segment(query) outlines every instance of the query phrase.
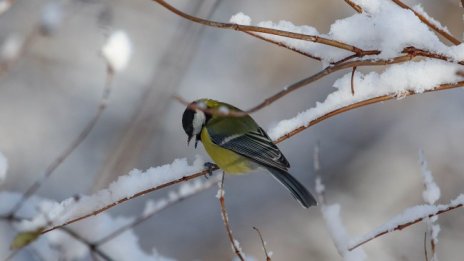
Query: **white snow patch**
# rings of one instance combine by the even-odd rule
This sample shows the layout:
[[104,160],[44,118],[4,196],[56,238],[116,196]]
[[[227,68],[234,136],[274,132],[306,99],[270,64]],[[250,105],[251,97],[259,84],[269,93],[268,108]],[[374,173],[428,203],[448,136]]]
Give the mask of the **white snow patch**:
[[115,72],[119,72],[125,69],[130,59],[132,51],[130,38],[128,36],[126,32],[119,30],[121,31],[116,31],[111,34],[107,41],[102,48],[101,52],[103,56],[106,60],[110,68]]

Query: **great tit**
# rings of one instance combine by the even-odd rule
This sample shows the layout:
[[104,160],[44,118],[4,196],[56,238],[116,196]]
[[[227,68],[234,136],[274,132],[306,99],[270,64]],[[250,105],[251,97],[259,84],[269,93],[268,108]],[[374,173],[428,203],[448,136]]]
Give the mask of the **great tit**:
[[289,163],[277,146],[275,145],[266,133],[248,114],[237,116],[226,112],[242,112],[241,110],[229,104],[209,99],[200,99],[189,104],[183,114],[182,121],[183,128],[188,137],[188,144],[194,136],[196,149],[198,141],[202,142],[205,149],[214,162],[225,172],[229,174],[237,174],[249,172],[261,167],[269,171],[279,182],[285,186],[305,209],[317,204],[316,200],[306,188],[292,176],[288,173]]

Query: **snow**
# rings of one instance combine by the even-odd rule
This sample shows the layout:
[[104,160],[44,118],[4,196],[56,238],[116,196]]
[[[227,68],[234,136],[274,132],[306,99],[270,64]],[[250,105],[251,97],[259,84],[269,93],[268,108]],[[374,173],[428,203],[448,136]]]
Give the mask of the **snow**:
[[[389,1],[364,1],[354,1],[364,8],[365,12],[337,20],[332,24],[328,33],[320,33],[313,27],[305,25],[295,25],[288,21],[273,22],[269,21],[259,22],[258,26],[327,38],[349,44],[365,50],[380,50],[381,54],[368,57],[375,58],[389,59],[401,55],[402,50],[406,47],[411,46],[437,53],[446,55],[457,61],[464,59],[464,51],[461,43],[460,48],[450,47],[440,41],[439,37],[410,10],[404,9]],[[282,43],[299,50],[322,58],[322,63],[335,62],[352,54],[348,51],[316,43],[263,33],[256,33],[263,37]],[[234,23],[247,25],[251,25],[251,18],[242,13],[238,13],[229,20]],[[415,10],[440,28],[446,31],[446,29],[428,15],[421,6],[414,6]]]
[[412,222],[417,220],[422,219],[435,214],[443,210],[460,205],[464,205],[464,194],[460,194],[457,198],[453,200],[447,205],[418,205],[407,209],[392,218],[387,222],[366,234],[350,241],[349,247],[357,245],[357,244],[373,238],[380,233],[384,232],[391,232],[395,230],[398,226]]
[[5,156],[0,152],[0,184],[3,183],[3,182],[6,178],[8,167],[8,162]]
[[241,12],[240,12],[235,15],[231,17],[230,22],[231,23],[233,23],[243,25],[250,25],[251,23],[251,18],[243,13]]
[[122,31],[114,31],[110,36],[107,41],[102,48],[101,52],[103,56],[106,60],[109,67],[115,72],[119,72],[125,69],[130,59],[132,51],[131,46],[131,42],[126,32]]
[[347,247],[350,240],[349,236],[341,220],[340,213],[340,205],[336,204],[331,205],[322,205],[321,209],[327,228],[332,239],[339,253],[345,261],[357,261],[366,259],[366,255],[364,251],[360,248],[356,249],[352,251],[348,251]]
[[[84,260],[88,259],[90,252],[88,245],[75,238],[64,230],[54,230],[44,235],[38,239],[30,246],[42,256],[44,260]],[[139,243],[139,240],[132,228],[128,230],[98,247],[103,252],[114,260],[137,260],[166,261],[172,259],[161,256],[153,249],[151,253],[146,253]],[[67,227],[89,243],[96,242],[107,235],[132,222],[135,218],[117,217],[111,217],[108,213],[103,213],[97,216],[93,216],[71,225]],[[32,196],[26,203],[19,214],[26,217],[37,215],[49,207],[57,204],[57,202],[36,196]],[[0,214],[4,215],[9,211],[16,201],[20,199],[21,195],[17,193],[5,192],[0,192]],[[21,223],[16,228],[21,230]]]
[[446,26],[444,26],[438,21],[426,13],[427,12],[423,9],[422,5],[418,4],[411,8],[415,11],[415,12],[421,15],[434,25],[436,27],[448,33],[450,33],[450,32]]
[[302,126],[306,126],[312,121],[330,112],[352,104],[372,98],[388,95],[400,97],[410,91],[417,93],[422,93],[425,91],[434,89],[437,85],[456,82],[463,79],[455,73],[461,69],[460,65],[432,59],[426,59],[417,62],[411,61],[392,65],[385,69],[382,73],[372,72],[365,74],[358,71],[354,76],[354,80],[355,96],[351,92],[351,72],[346,74],[334,83],[334,87],[338,89],[327,96],[326,100],[321,103],[317,102],[315,107],[300,113],[293,118],[280,121],[275,127],[268,131],[270,138],[274,140]]
[[423,179],[424,186],[425,188],[422,195],[425,202],[429,204],[434,204],[440,197],[440,190],[434,180],[431,172],[428,168],[426,158],[425,160],[424,152],[421,150],[419,153],[419,158],[420,162],[421,172]]
[[42,205],[42,212],[31,220],[21,222],[21,230],[33,230],[46,225],[61,225],[72,219],[88,214],[123,199],[129,198],[142,191],[153,188],[203,170],[204,161],[198,155],[193,163],[189,164],[187,159],[175,159],[172,163],[157,167],[150,168],[144,172],[136,169],[132,170],[128,175],[122,176],[112,183],[105,189],[99,191],[92,195],[87,196],[83,195],[76,199],[73,197],[65,200],[59,203],[55,203],[48,205]]
[[321,181],[321,178],[319,177],[316,178],[316,183],[315,190],[318,195],[322,195],[324,193],[325,189],[325,187]]

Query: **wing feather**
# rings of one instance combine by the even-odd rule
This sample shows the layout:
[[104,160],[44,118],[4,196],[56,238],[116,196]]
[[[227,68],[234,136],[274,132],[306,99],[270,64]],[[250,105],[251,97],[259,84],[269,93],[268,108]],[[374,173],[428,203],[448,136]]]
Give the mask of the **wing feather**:
[[240,135],[225,136],[219,135],[211,134],[211,138],[214,143],[222,147],[233,151],[241,155],[251,159],[262,165],[269,167],[274,167],[285,171],[291,166],[277,146],[275,145],[262,128],[258,128],[257,130],[248,132],[244,134]]

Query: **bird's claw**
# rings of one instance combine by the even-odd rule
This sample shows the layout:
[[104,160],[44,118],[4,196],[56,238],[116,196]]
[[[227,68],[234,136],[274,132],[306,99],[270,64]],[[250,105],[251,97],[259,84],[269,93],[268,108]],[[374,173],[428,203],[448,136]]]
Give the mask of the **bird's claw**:
[[210,162],[206,162],[205,164],[204,162],[204,166],[207,170],[207,173],[205,174],[205,178],[208,178],[212,176],[213,175],[213,171],[215,166],[215,164]]

